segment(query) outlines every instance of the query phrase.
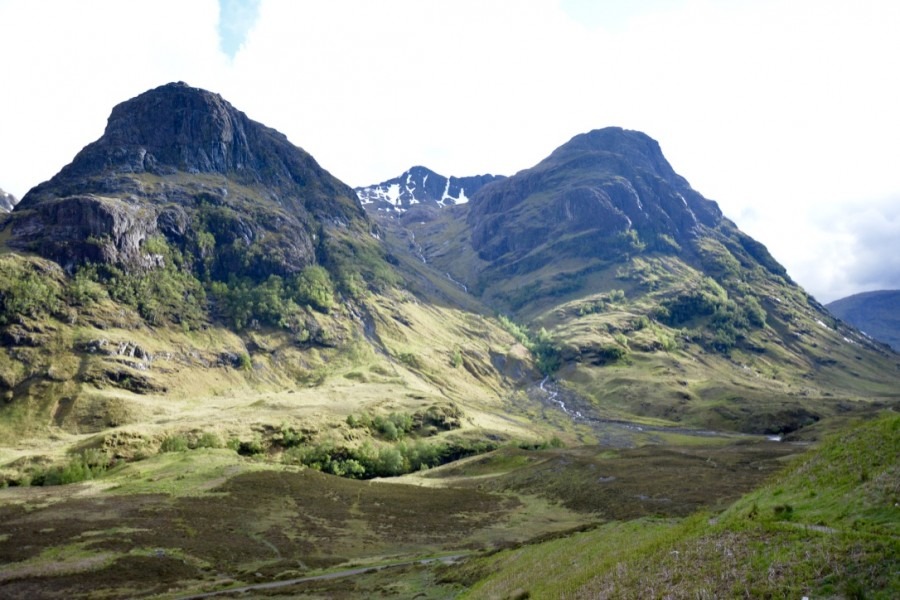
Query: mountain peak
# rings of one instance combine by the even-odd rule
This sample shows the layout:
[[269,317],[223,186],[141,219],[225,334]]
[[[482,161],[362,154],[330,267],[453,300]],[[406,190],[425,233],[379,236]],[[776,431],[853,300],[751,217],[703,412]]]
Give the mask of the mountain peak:
[[265,186],[279,196],[294,196],[299,188],[321,200],[338,195],[352,195],[352,191],[323,170],[310,155],[290,143],[285,135],[249,118],[216,93],[176,82],[154,88],[114,107],[102,137],[86,147],[52,179],[29,192],[22,201],[25,207],[48,191],[57,196],[90,191],[95,193],[104,192],[95,180],[85,187],[85,179],[102,174],[116,178],[130,174],[170,175],[178,172],[190,174],[207,173],[225,175],[238,183]]
[[574,136],[570,141],[555,150],[551,155],[556,157],[586,152],[597,153],[607,153],[623,158],[630,164],[640,168],[655,172],[667,178],[676,174],[665,158],[657,141],[641,131],[623,129],[619,127],[607,127]]
[[[715,202],[705,199],[671,168],[655,140],[641,132],[609,127],[578,135],[558,148],[540,163],[482,191],[474,200],[468,219],[473,228],[473,243],[484,260],[501,259],[514,263],[530,254],[529,260],[541,262],[533,252],[546,244],[556,246],[558,240],[567,240],[570,253],[580,256],[586,253],[626,253],[635,240],[652,247],[690,246],[702,227],[716,227],[724,217]],[[599,244],[596,240],[606,240],[610,244]],[[511,222],[519,223],[518,227],[508,227]],[[543,261],[557,255],[551,252]]]
[[248,138],[249,119],[219,95],[202,89],[192,87],[183,82],[165,84],[113,107],[104,136],[108,146],[132,149],[122,157],[136,169],[152,171],[157,165],[173,167],[179,170],[188,171],[224,173],[243,169],[251,164],[253,155]]
[[155,88],[113,107],[103,136],[83,149],[56,176],[29,191],[13,212],[11,246],[37,252],[70,268],[84,262],[115,263],[144,266],[152,262],[143,248],[145,240],[160,234],[182,250],[198,256],[196,236],[212,227],[217,228],[216,243],[224,257],[226,247],[256,248],[258,259],[239,267],[239,251],[214,264],[213,278],[240,271],[259,278],[273,274],[293,274],[324,256],[321,229],[351,231],[357,238],[370,230],[370,224],[352,189],[324,170],[307,152],[291,144],[285,135],[247,117],[219,95],[178,81]]

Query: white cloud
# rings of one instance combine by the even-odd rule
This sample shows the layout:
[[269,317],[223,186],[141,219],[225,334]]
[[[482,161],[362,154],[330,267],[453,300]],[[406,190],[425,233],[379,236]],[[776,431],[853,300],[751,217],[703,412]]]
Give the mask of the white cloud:
[[[719,201],[725,213],[767,246],[799,282],[820,298],[864,284],[861,278],[840,279],[831,265],[868,250],[849,242],[852,232],[835,230],[812,216],[830,211],[842,222],[859,206],[878,198],[900,197],[897,140],[900,136],[900,87],[893,82],[900,67],[900,4],[889,0],[864,2],[659,0],[600,6],[580,0],[330,1],[261,0],[257,21],[231,61],[219,48],[217,0],[135,2],[0,0],[0,64],[5,92],[0,97],[0,185],[18,196],[65,165],[82,146],[100,136],[111,106],[159,84],[178,80],[216,91],[253,118],[282,131],[336,175],[354,186],[383,180],[419,163],[446,174],[509,173],[531,166],[575,134],[611,124],[640,129],[657,139],[673,166],[700,192]],[[826,261],[837,242],[847,248]]]

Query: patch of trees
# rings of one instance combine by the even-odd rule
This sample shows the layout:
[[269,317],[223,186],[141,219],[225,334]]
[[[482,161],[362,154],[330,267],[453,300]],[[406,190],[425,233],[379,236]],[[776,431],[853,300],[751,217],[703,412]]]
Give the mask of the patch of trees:
[[293,330],[304,318],[304,306],[326,314],[334,307],[334,288],[328,271],[316,264],[305,268],[296,276],[286,279],[273,274],[261,283],[247,278],[232,277],[228,282],[212,282],[209,287],[221,316],[232,326],[240,330],[254,323]]
[[655,317],[661,322],[672,327],[679,327],[692,324],[698,326],[693,337],[698,341],[713,350],[726,353],[745,337],[752,329],[765,327],[766,313],[756,298],[748,294],[741,296],[737,301],[728,297],[727,293],[717,282],[707,277],[702,280],[701,285],[681,293],[661,304],[655,311]]
[[33,265],[24,261],[2,260],[0,264],[0,324],[6,324],[18,321],[23,317],[37,317],[57,310],[61,302],[61,287],[53,278],[38,273]]

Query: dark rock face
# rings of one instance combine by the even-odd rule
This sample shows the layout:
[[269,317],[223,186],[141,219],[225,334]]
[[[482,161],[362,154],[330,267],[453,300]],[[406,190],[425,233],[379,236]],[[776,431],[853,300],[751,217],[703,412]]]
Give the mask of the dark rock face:
[[[79,262],[108,263],[128,263],[141,262],[140,246],[146,237],[157,232],[152,212],[142,211],[138,205],[92,196],[72,196],[64,199],[44,201],[35,210],[24,213],[15,223],[14,234],[19,248],[24,240],[30,240],[27,249],[40,253],[66,266]],[[106,243],[96,243],[101,239],[108,239]]]
[[0,212],[10,212],[19,201],[13,195],[6,192],[0,189]]
[[889,345],[896,351],[900,352],[900,290],[882,290],[861,293],[831,302],[825,306],[831,313],[876,339]]
[[284,135],[248,118],[218,95],[179,82],[158,87],[113,108],[104,136],[84,149],[51,180],[35,187],[21,200],[10,220],[12,247],[37,252],[71,269],[84,262],[118,263],[131,267],[152,268],[154,259],[141,248],[145,240],[158,234],[182,250],[200,253],[200,234],[212,233],[217,257],[209,267],[220,277],[238,271],[261,278],[269,274],[293,274],[314,261],[332,231],[340,230],[362,236],[372,228],[353,190],[323,170],[309,154],[291,144]]
[[449,206],[467,203],[472,196],[485,185],[505,177],[487,174],[467,177],[445,177],[421,166],[415,166],[397,177],[372,186],[356,188],[356,192],[361,202],[368,210],[386,211],[390,214],[405,211],[418,204],[429,206]]
[[714,227],[724,220],[718,206],[693,190],[683,178],[677,175],[663,156],[657,143],[643,133],[608,127],[577,136],[536,166],[484,188],[473,197],[468,217],[473,245],[485,261],[514,262],[546,244],[555,246],[556,254],[581,256],[623,250],[637,243],[653,247],[666,238],[684,246],[697,236],[701,226]]

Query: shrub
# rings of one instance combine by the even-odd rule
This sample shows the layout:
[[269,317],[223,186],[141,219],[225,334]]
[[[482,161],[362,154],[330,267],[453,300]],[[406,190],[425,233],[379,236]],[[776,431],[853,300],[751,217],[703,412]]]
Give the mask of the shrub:
[[189,446],[187,439],[182,435],[173,435],[165,438],[161,444],[160,448],[160,452],[164,453],[171,452],[183,452],[188,450]]
[[98,302],[107,295],[104,287],[97,282],[96,267],[88,265],[78,269],[75,274],[66,286],[65,293],[67,301],[70,305],[86,307],[90,306]]
[[262,443],[259,439],[255,439],[248,441],[240,441],[236,450],[239,455],[246,456],[255,456],[263,453],[264,449]]
[[625,357],[628,352],[623,346],[616,344],[607,344],[598,348],[595,352],[596,357],[593,361],[594,364],[599,365],[603,365],[615,362]]
[[536,358],[536,365],[543,374],[549,375],[558,370],[561,364],[560,351],[558,347],[553,341],[547,330],[542,327],[540,331],[531,341],[529,349]]
[[751,325],[758,327],[764,327],[766,322],[766,313],[757,299],[753,296],[745,296],[744,301],[744,308],[747,318]]
[[398,448],[391,446],[384,446],[378,452],[378,457],[376,463],[376,472],[382,476],[395,476],[403,474],[408,471],[408,465]]
[[272,442],[284,448],[291,448],[301,445],[306,439],[305,435],[301,432],[293,428],[286,425],[282,425],[279,432],[273,437]]
[[379,415],[372,419],[371,424],[372,428],[386,439],[392,441],[399,440],[411,431],[413,427],[413,417],[407,413],[393,412],[386,417]]
[[413,353],[409,352],[398,353],[397,358],[400,362],[409,367],[415,369],[420,369],[422,366],[421,362],[418,357],[418,356]]
[[304,268],[301,272],[292,282],[294,300],[301,304],[306,304],[323,313],[328,313],[334,306],[334,287],[329,274],[326,269],[318,265],[312,265]]
[[20,484],[40,485],[42,486],[63,485],[92,479],[101,475],[107,470],[109,464],[104,454],[95,449],[89,449],[72,457],[67,464],[51,467],[45,470],[32,474],[28,481],[20,480]]
[[222,442],[220,438],[216,433],[210,432],[204,432],[198,439],[196,443],[196,448],[222,448]]
[[59,304],[59,292],[58,287],[54,281],[35,272],[31,264],[10,260],[4,262],[0,266],[0,324],[10,323],[24,316],[33,317],[55,311]]

